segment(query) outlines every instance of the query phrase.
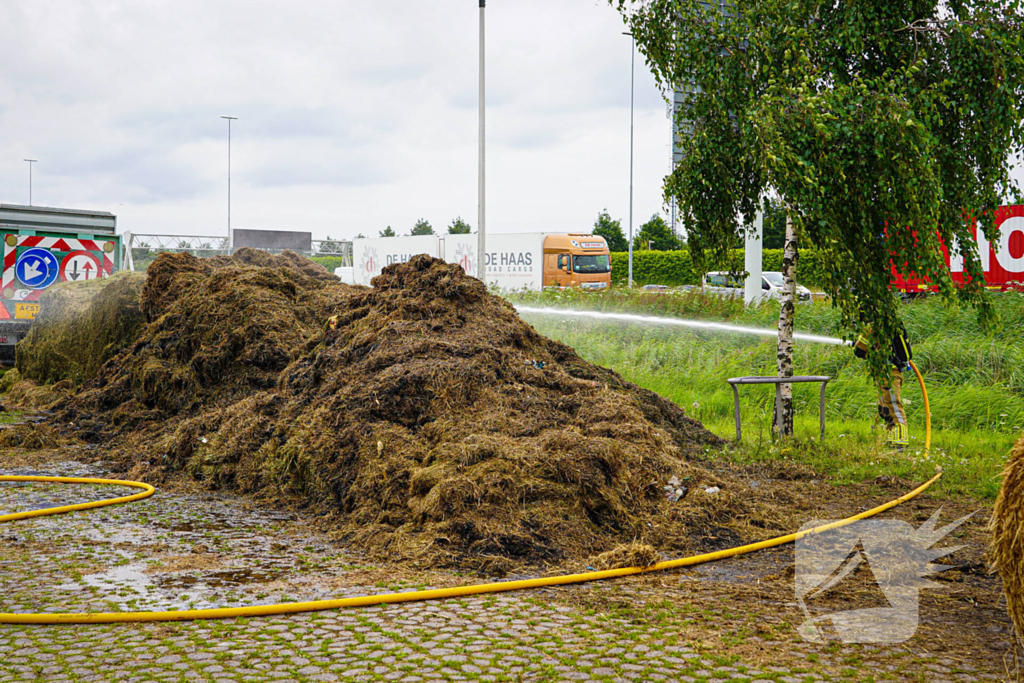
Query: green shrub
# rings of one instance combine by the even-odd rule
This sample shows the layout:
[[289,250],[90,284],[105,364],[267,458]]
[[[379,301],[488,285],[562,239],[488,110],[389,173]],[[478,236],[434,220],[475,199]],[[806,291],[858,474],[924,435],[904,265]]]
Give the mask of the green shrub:
[[[633,279],[638,285],[651,284],[661,284],[673,286],[700,284],[700,276],[694,272],[689,252],[685,250],[665,251],[633,251]],[[611,252],[612,280],[613,284],[626,284],[628,273],[628,252]]]
[[343,265],[343,258],[340,256],[313,256],[309,259],[322,266],[333,274],[335,269]]
[[[660,251],[635,250],[633,254],[633,278],[636,285],[657,284],[672,286],[695,285],[700,283],[702,274],[695,271],[689,250]],[[801,284],[814,286],[821,282],[820,272],[821,266],[817,252],[812,250],[801,250],[797,264],[797,281]],[[612,252],[611,259],[613,284],[626,284],[628,271],[628,252]],[[762,267],[764,271],[782,271],[783,249],[762,250]],[[737,250],[732,253],[733,264],[739,271],[743,271],[743,250]],[[730,270],[730,263],[715,263],[708,270]]]

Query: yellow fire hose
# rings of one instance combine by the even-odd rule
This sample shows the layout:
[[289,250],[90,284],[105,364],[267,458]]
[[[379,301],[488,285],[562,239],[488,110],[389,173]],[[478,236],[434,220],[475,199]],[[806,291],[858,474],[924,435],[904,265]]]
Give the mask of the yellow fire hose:
[[127,496],[72,505],[48,508],[4,515],[0,515],[0,523],[15,521],[35,517],[60,514],[118,504],[127,503],[146,498],[154,494],[156,490],[153,486],[140,482],[121,480],[86,478],[34,476],[0,476],[0,481],[20,482],[71,483],[110,485],[120,485],[144,489],[142,493]]
[[925,429],[925,457],[930,457],[931,433],[930,409],[928,396],[922,375],[912,360],[909,363],[916,375],[922,391],[924,403],[926,424]]
[[[941,472],[916,489],[896,499],[848,518],[807,530],[725,550],[656,563],[647,567],[632,567],[559,576],[448,588],[337,599],[243,607],[172,611],[95,613],[46,613],[30,614],[0,613],[0,624],[90,624],[124,622],[154,622],[266,616],[449,598],[490,593],[513,591],[586,582],[691,566],[744,554],[792,542],[807,535],[841,527],[886,511],[919,495],[941,477]],[[156,490],[151,486],[140,482],[100,479],[57,477],[0,476],[0,481],[82,483],[122,485],[145,489],[142,493],[105,500],[0,516],[0,523],[33,517],[76,511],[138,500],[152,495]]]

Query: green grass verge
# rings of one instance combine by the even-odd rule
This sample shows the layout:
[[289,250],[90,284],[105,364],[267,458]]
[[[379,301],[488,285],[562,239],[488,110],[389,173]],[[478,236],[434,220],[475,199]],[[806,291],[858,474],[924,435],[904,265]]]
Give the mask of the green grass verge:
[[[873,425],[876,421],[876,386],[848,347],[797,341],[794,354],[795,373],[831,375],[827,392],[825,441],[818,441],[818,385],[794,385],[796,440],[780,447],[769,439],[773,393],[771,387],[748,386],[740,388],[744,441],[715,456],[747,461],[786,457],[806,463],[844,483],[886,475],[918,480],[931,475],[939,464],[947,473],[939,489],[948,494],[991,498],[997,493],[1001,466],[1024,424],[1024,294],[1006,294],[994,298],[1004,327],[992,336],[983,334],[972,312],[947,309],[931,297],[903,305],[902,313],[914,346],[915,361],[924,375],[932,414],[933,437],[930,458],[924,458],[924,401],[915,377],[907,373],[903,395],[911,426],[912,446],[905,452],[893,453],[884,445],[884,433]],[[644,324],[610,322],[527,313],[524,317],[541,333],[573,346],[587,360],[614,369],[627,379],[675,401],[719,436],[734,439],[733,396],[727,377],[775,374],[775,339]],[[620,290],[597,295],[572,292],[529,293],[515,296],[515,303],[721,321],[772,329],[777,321],[777,303],[746,309],[740,303],[694,294],[644,294]],[[797,307],[797,330],[832,336],[850,335],[837,327],[838,314],[826,301]]]

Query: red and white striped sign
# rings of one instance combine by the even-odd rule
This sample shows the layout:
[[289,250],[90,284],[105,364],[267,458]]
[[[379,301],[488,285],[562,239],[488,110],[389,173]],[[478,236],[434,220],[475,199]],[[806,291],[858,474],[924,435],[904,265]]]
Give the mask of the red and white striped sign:
[[37,300],[42,293],[41,289],[32,291],[15,289],[15,265],[17,260],[18,248],[38,247],[55,252],[72,252],[79,251],[102,253],[99,277],[111,276],[114,268],[113,255],[114,244],[110,241],[100,241],[88,239],[76,239],[64,237],[49,237],[6,234],[4,238],[4,261],[2,277],[0,281],[0,294],[4,298],[25,301]]

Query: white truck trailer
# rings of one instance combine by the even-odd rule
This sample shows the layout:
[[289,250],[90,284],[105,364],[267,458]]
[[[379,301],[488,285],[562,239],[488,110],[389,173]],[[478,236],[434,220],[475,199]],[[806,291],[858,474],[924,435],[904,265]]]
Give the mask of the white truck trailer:
[[[546,286],[565,287],[577,286],[586,289],[603,289],[610,286],[610,264],[608,247],[603,237],[588,234],[557,233],[488,234],[485,261],[487,284],[505,290],[539,290]],[[415,255],[424,254],[462,266],[467,273],[475,274],[477,261],[477,236],[470,234],[357,239],[353,240],[353,268],[338,268],[339,277],[354,284],[366,285],[387,266],[407,261]]]

